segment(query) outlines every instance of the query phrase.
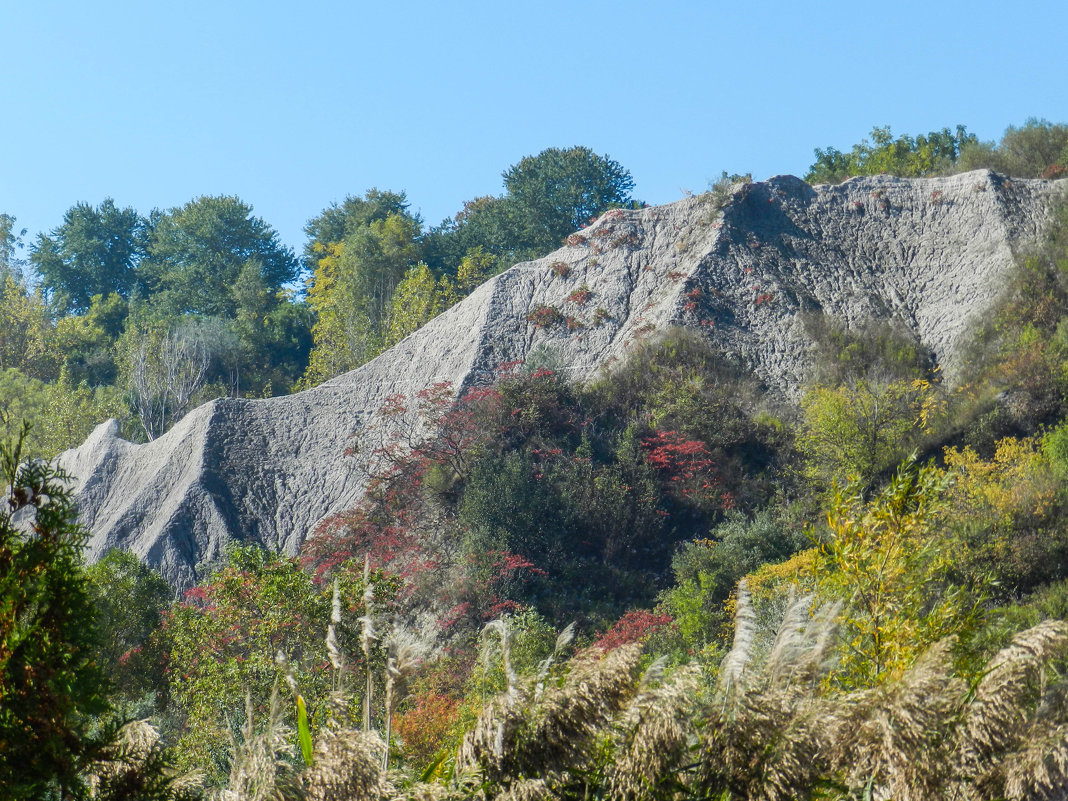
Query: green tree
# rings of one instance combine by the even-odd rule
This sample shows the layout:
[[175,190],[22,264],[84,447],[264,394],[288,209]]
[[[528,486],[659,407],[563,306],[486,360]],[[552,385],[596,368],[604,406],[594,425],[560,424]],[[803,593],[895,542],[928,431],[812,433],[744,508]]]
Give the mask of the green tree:
[[632,205],[633,180],[630,172],[609,157],[598,155],[588,148],[579,146],[567,149],[549,148],[536,155],[525,157],[503,173],[506,193],[500,197],[484,196],[466,202],[460,212],[429,232],[425,239],[425,260],[436,274],[453,274],[463,258],[477,250],[496,259],[496,273],[520,260],[538,257],[560,246],[564,238],[610,207]]
[[110,417],[124,419],[125,405],[121,391],[112,386],[91,388],[83,382],[75,384],[64,369],[56,381],[47,383],[31,377],[13,368],[0,371],[0,438],[10,438],[18,434],[25,423],[34,423],[23,443],[23,457],[28,458],[52,458],[64,450],[81,444],[94,427]]
[[1015,177],[1035,178],[1040,177],[1062,177],[1068,167],[1068,124],[1055,124],[1043,119],[1029,118],[1021,127],[1009,126],[999,142],[971,142],[962,149],[959,165],[960,169],[973,169],[986,168]]
[[277,233],[261,218],[253,216],[251,207],[234,196],[204,196],[164,213],[154,212],[149,224],[147,256],[140,269],[148,292],[157,295],[152,302],[173,315],[192,313],[233,319],[236,313],[236,301],[231,290],[249,261],[257,264],[265,286],[275,292],[299,277],[300,263],[290,249],[281,244]]
[[26,233],[26,229],[16,229],[16,217],[6,213],[0,213],[0,275],[4,275],[21,272],[21,262],[17,254],[23,246],[22,238]]
[[690,651],[698,651],[716,642],[720,638],[727,623],[726,603],[742,578],[766,564],[781,562],[810,544],[800,531],[793,532],[767,508],[756,513],[751,520],[739,511],[730,512],[725,521],[711,530],[709,537],[687,542],[677,550],[672,560],[675,585],[661,594],[659,608],[671,616],[682,644]]
[[885,490],[866,504],[856,484],[835,493],[828,516],[829,535],[819,545],[814,565],[817,588],[846,602],[843,611],[847,646],[839,676],[846,685],[866,686],[900,676],[929,645],[948,636],[970,632],[978,625],[981,586],[968,591],[954,581],[954,562],[962,558],[964,546],[958,538],[946,536],[945,506],[949,481],[945,473],[930,465],[920,467],[909,461],[901,467]]
[[[64,477],[45,461],[24,462],[20,439],[13,444],[0,446],[0,483],[8,486],[0,513],[0,754],[0,796],[11,799],[37,799],[56,789],[65,798],[80,787],[79,772],[103,744],[92,736],[93,716],[107,711],[104,676],[94,661],[96,645],[95,612],[82,565],[82,550],[88,533],[77,524],[77,510],[64,485]],[[27,518],[16,523],[13,517]]]
[[810,479],[825,486],[836,476],[849,476],[856,479],[862,488],[870,488],[881,473],[901,461],[932,432],[945,408],[939,386],[923,379],[884,381],[861,379],[852,384],[833,387],[818,385],[810,389],[802,399],[802,421],[797,443],[806,461],[806,470]]
[[128,303],[116,292],[106,296],[94,295],[91,299],[89,309],[82,314],[60,317],[55,324],[55,348],[63,359],[63,365],[74,383],[84,382],[94,387],[117,383],[119,376],[119,361],[117,353],[117,344],[123,332],[128,312]]
[[313,342],[312,336],[313,316],[311,308],[305,301],[297,301],[286,291],[272,291],[265,283],[257,263],[252,261],[246,263],[232,289],[237,315],[230,325],[239,340],[239,359],[231,365],[231,383],[236,391],[266,396],[291,389],[305,372]]
[[579,146],[567,149],[549,148],[534,156],[527,156],[504,172],[503,177],[508,196],[516,203],[522,216],[522,247],[545,251],[559,247],[565,237],[585,224],[593,217],[612,207],[629,204],[634,183],[630,172],[609,157],[595,154],[590,148]]
[[451,305],[454,295],[452,282],[446,277],[438,282],[425,263],[420,263],[409,269],[393,294],[383,344],[383,348],[389,348],[420,328]]
[[951,172],[963,149],[978,143],[977,136],[967,133],[965,126],[957,125],[955,132],[947,128],[914,137],[905,134],[894,139],[889,126],[872,128],[870,142],[867,138],[855,145],[849,153],[844,153],[832,147],[815,150],[816,161],[810,168],[804,179],[810,183],[838,183],[852,176],[886,173],[904,177],[923,177]]
[[305,381],[314,384],[359,366],[380,353],[386,339],[393,294],[409,269],[418,262],[420,251],[420,221],[411,215],[390,213],[385,217],[355,228],[343,241],[331,243],[320,249],[318,263],[308,290],[308,302],[318,315],[313,329],[314,345]]
[[30,290],[20,275],[12,271],[0,272],[0,369],[15,368],[44,381],[57,375],[60,356],[54,347],[52,322],[45,302],[39,290]]
[[849,328],[820,314],[805,318],[806,332],[813,342],[810,384],[802,400],[802,418],[796,442],[804,457],[809,478],[828,486],[833,479],[848,475],[857,478],[863,487],[870,487],[879,475],[897,465],[914,449],[921,446],[943,421],[946,403],[932,355],[906,326],[895,321],[871,321]]
[[334,203],[308,222],[304,230],[308,237],[305,252],[308,270],[314,271],[321,255],[329,245],[341,242],[360,229],[374,222],[380,222],[393,215],[418,217],[411,215],[405,193],[379,190],[373,187],[362,197],[349,196],[339,205]]
[[144,254],[145,222],[133,208],[119,209],[111,198],[107,198],[97,207],[82,202],[67,210],[62,224],[48,235],[40,234],[31,252],[30,260],[38,272],[54,306],[60,314],[88,311],[93,296],[115,293],[124,298],[128,297],[137,284],[137,268]]
[[130,552],[112,549],[101,559],[87,568],[86,572],[100,630],[98,664],[108,671],[113,691],[125,700],[133,701],[146,691],[161,689],[164,679],[161,654],[156,653],[149,641],[152,634],[159,630],[164,612],[173,596],[173,590],[161,575],[143,563]]
[[428,233],[424,240],[424,258],[434,272],[440,274],[449,274],[457,270],[457,265],[470,254],[478,253],[493,260],[494,274],[525,258],[533,258],[542,254],[528,246],[523,235],[523,213],[518,203],[511,197],[483,196],[464,203],[463,209],[452,218],[444,221]]
[[460,296],[464,297],[498,273],[498,266],[492,256],[484,251],[482,247],[475,247],[467,252],[460,262],[456,276],[456,291]]

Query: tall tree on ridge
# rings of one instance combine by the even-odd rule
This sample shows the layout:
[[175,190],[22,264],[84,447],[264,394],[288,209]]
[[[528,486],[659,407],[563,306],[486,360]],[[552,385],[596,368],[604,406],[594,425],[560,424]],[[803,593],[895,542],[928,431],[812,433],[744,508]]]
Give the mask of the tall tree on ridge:
[[89,309],[93,295],[115,294],[128,298],[137,283],[136,270],[144,254],[145,222],[133,208],[119,209],[111,198],[107,198],[97,207],[80,202],[66,212],[63,223],[49,234],[39,234],[31,252],[30,261],[41,276],[42,284],[50,296],[53,307],[61,314],[80,313]]

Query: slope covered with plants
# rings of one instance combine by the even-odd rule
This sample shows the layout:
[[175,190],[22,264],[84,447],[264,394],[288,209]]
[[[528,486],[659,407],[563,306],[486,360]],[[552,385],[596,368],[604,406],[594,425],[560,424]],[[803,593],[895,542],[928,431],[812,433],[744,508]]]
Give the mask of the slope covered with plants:
[[[797,318],[809,344],[796,402],[775,392],[735,354],[683,326],[646,332],[611,369],[576,383],[557,350],[536,349],[524,363],[494,363],[481,382],[389,394],[365,426],[377,429],[359,502],[324,518],[296,557],[233,544],[176,601],[155,572],[117,551],[85,569],[70,558],[85,538],[54,471],[5,452],[8,503],[0,520],[0,627],[0,738],[36,747],[36,761],[5,761],[0,790],[9,797],[175,798],[442,799],[1059,798],[1068,787],[1068,728],[1063,671],[1068,647],[1068,339],[1068,206],[1062,203],[1036,243],[1018,253],[992,308],[962,335],[964,358],[950,377],[907,320],[875,316],[846,321],[810,308]],[[45,714],[55,728],[32,728]]]

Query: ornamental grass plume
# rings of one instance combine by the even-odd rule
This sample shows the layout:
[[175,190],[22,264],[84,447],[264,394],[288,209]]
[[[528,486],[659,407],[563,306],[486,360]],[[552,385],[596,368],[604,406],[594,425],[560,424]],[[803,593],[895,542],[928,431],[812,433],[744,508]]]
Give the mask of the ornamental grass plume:
[[759,665],[752,658],[755,642],[755,617],[744,581],[739,586],[736,601],[736,629],[733,647],[723,661],[717,701],[708,707],[707,718],[701,722],[697,750],[699,760],[692,777],[686,777],[690,791],[700,796],[748,799],[793,799],[808,793],[818,778],[826,774],[827,724],[830,704],[816,693],[812,680],[825,665],[835,626],[835,614],[830,610],[817,610],[815,614],[802,615],[812,607],[812,597],[792,598],[778,631],[768,659]]
[[246,717],[241,732],[241,742],[233,742],[230,776],[226,787],[215,794],[216,801],[275,801],[275,799],[292,797],[294,762],[293,731],[283,721],[277,683],[272,691],[265,728],[258,733],[255,729],[255,718],[250,695],[246,695]]
[[[540,785],[519,784],[536,777],[554,792],[572,780],[572,772],[587,767],[595,745],[611,721],[633,696],[637,686],[636,667],[641,654],[638,645],[627,645],[607,654],[589,652],[572,660],[571,669],[557,684],[545,683],[548,669],[539,670],[542,680],[518,681],[506,661],[509,689],[487,705],[474,727],[464,738],[457,759],[456,770],[459,775],[476,775],[505,793],[541,793]],[[495,620],[492,629],[502,634],[502,642],[508,643],[507,623]]]
[[408,679],[415,670],[436,654],[433,636],[427,633],[427,628],[424,624],[422,631],[415,631],[395,622],[385,641],[387,657],[385,691],[385,746],[382,765],[383,771],[388,767],[389,751],[391,739],[392,720],[398,704],[403,698]]
[[537,776],[549,772],[563,772],[580,767],[586,763],[602,732],[633,696],[638,684],[637,667],[641,657],[641,647],[637,644],[629,644],[604,655],[591,652],[576,658],[560,686],[547,689],[528,710],[515,745],[515,763],[522,776]]
[[[288,799],[380,801],[536,801],[598,797],[611,801],[678,801],[695,798],[783,801],[814,796],[895,801],[1014,801],[1068,798],[1068,684],[1049,666],[1068,651],[1068,622],[1048,621],[1016,635],[990,662],[971,688],[954,670],[954,638],[935,643],[896,679],[871,688],[847,691],[828,684],[840,608],[792,592],[775,634],[760,636],[745,583],[737,592],[735,639],[715,681],[707,680],[700,660],[666,674],[661,659],[640,673],[641,647],[631,643],[607,653],[593,648],[572,659],[563,670],[553,667],[571,639],[571,631],[563,631],[552,654],[531,677],[518,677],[512,663],[511,631],[506,620],[494,621],[483,632],[499,639],[507,689],[486,705],[473,728],[464,737],[453,766],[431,779],[394,786],[387,773],[387,741],[352,727],[327,728],[317,737],[311,766],[295,777],[291,733],[281,722],[275,693],[265,732],[254,733],[250,709],[241,746],[236,746],[229,789],[215,797],[229,801]],[[428,654],[429,641],[398,625],[387,639],[386,733],[408,673]]]
[[677,669],[669,680],[657,686],[663,672],[664,660],[657,660],[646,671],[639,690],[622,715],[613,738],[613,756],[606,770],[606,796],[613,801],[634,801],[654,797],[670,797],[674,791],[682,788],[682,776],[690,760],[690,748],[695,740],[695,708],[700,704],[701,676],[700,665],[694,664]]
[[1020,633],[986,665],[973,689],[955,675],[952,663],[953,638],[936,643],[896,681],[883,687],[851,693],[837,700],[830,751],[830,775],[855,792],[865,792],[870,799],[899,801],[1064,799],[1068,794],[1068,692],[1063,679],[1053,682],[1049,667],[1051,661],[1064,655],[1068,641],[1068,624],[1062,621],[1047,621]]
[[326,729],[316,740],[312,764],[300,777],[299,785],[302,791],[302,798],[308,801],[373,801],[395,797],[396,792],[389,783],[381,766],[381,756],[386,750],[385,745],[377,735],[350,728],[335,730]]
[[957,732],[956,765],[959,772],[957,796],[966,797],[962,787],[977,788],[989,797],[1026,798],[1068,795],[1068,773],[1064,768],[1068,746],[1063,730],[1068,721],[1064,681],[1050,687],[1048,666],[1053,658],[1063,656],[1068,644],[1068,622],[1048,620],[1016,635],[989,663],[964,710]]
[[850,787],[867,788],[872,799],[891,798],[900,801],[939,798],[948,778],[951,765],[944,752],[948,732],[959,714],[960,703],[967,691],[965,683],[954,675],[952,656],[955,638],[948,638],[932,645],[919,660],[895,682],[869,690],[855,692],[841,698],[828,722],[833,728],[830,744],[830,758]]
[[756,614],[751,603],[746,581],[743,579],[738,585],[735,601],[735,631],[731,650],[724,659],[720,671],[720,681],[725,704],[733,695],[745,692],[743,681],[746,669],[751,657],[756,631]]
[[[1018,751],[1014,759],[1004,766],[1005,773],[1004,794],[1006,799],[1033,799],[1037,801],[1051,801],[1064,798],[1068,787],[1068,724],[1061,724],[1050,731],[1036,724],[1028,734],[1026,745]],[[1063,710],[1066,699],[1062,698],[1061,705]]]
[[144,719],[126,723],[119,731],[112,745],[107,749],[105,757],[91,766],[87,782],[93,801],[123,801],[134,798],[158,801],[191,801],[202,798],[202,775],[198,773],[178,774],[168,763],[157,729]]
[[363,578],[364,589],[363,593],[364,615],[358,619],[361,626],[361,634],[360,639],[365,661],[365,689],[363,703],[363,731],[368,734],[371,729],[371,716],[373,685],[371,668],[373,643],[377,638],[374,626],[373,607],[374,596],[373,589],[370,579],[369,556],[365,555]]

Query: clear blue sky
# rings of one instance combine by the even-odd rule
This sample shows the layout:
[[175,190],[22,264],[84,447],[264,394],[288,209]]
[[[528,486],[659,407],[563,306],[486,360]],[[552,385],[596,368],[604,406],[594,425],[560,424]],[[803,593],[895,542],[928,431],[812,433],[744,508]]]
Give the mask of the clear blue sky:
[[586,145],[631,169],[638,197],[656,205],[702,189],[722,170],[753,173],[755,178],[806,171],[815,146],[847,148],[877,124],[913,134],[962,123],[985,140],[1032,116],[1068,121],[1068,61],[1058,41],[1068,27],[1066,0],[1034,0],[1014,9],[1002,2],[729,2],[415,2],[188,0],[169,2],[7,0],[2,3],[0,53],[0,210],[15,215],[30,235],[56,227],[72,204],[113,198],[121,206],[170,208],[203,194],[237,194],[279,231],[283,241],[300,251],[306,221],[332,202],[373,187],[402,191],[430,225],[455,212],[467,198],[502,192],[501,172],[520,158],[551,146]]

